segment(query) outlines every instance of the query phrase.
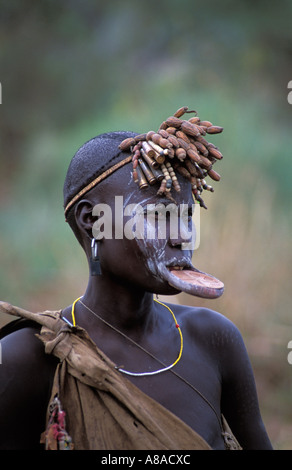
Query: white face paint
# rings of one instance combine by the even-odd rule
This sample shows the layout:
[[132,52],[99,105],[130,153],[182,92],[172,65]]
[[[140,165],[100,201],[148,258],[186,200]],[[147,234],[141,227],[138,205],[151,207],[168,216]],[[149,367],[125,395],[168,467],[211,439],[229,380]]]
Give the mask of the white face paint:
[[174,289],[203,297],[213,298],[221,295],[224,286],[220,281],[195,269],[192,264],[193,251],[198,243],[197,231],[192,218],[193,213],[199,214],[199,207],[194,203],[188,186],[175,196],[176,200],[157,196],[157,187],[149,187],[145,190],[141,190],[133,183],[133,190],[129,191],[129,186],[125,185],[125,190],[122,195],[116,196],[109,207],[105,208],[103,204],[94,208],[93,215],[97,215],[99,219],[93,228],[93,235],[100,238],[108,238],[111,242],[102,244],[103,263],[105,268],[116,275],[128,280],[132,284],[137,284],[154,293],[166,289],[169,294]]
[[161,271],[161,265],[165,266],[170,264],[179,266],[190,265],[192,254],[195,244],[195,238],[196,232],[195,227],[189,214],[189,206],[185,204],[178,205],[168,201],[165,203],[160,202],[152,203],[147,199],[134,208],[135,212],[135,238],[151,273],[155,275],[159,275]]

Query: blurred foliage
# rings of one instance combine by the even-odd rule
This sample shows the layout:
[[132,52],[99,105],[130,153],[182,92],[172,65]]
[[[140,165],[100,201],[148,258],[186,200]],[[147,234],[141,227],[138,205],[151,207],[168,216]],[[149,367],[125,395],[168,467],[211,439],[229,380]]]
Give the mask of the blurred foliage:
[[93,136],[105,131],[125,129],[139,132],[157,128],[162,120],[184,104],[197,109],[199,116],[224,127],[224,134],[214,137],[225,157],[216,167],[223,178],[206,200],[209,210],[201,214],[201,244],[194,256],[195,266],[217,276],[225,282],[226,290],[222,298],[210,303],[181,294],[174,301],[208,306],[223,313],[236,323],[242,332],[254,366],[265,423],[276,448],[292,448],[291,366],[287,362],[287,344],[292,339],[291,316],[291,170],[291,106],[287,101],[287,84],[292,78],[292,4],[290,0],[276,2],[259,0],[234,2],[209,0],[206,4],[194,0],[90,1],[73,0],[9,1],[0,0],[0,80],[2,87],[0,155],[0,257],[1,261],[0,298],[29,309],[55,309],[66,305],[83,292],[87,281],[87,267],[81,250],[64,221],[62,205],[62,185],[70,159],[80,145]]

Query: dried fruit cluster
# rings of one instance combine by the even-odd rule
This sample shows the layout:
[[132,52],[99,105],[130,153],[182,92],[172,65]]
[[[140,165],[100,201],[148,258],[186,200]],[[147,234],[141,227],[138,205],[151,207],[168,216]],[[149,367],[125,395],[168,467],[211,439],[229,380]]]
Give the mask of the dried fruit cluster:
[[213,187],[208,185],[205,180],[207,176],[216,181],[220,181],[220,175],[212,168],[215,162],[223,158],[222,154],[215,145],[207,141],[206,134],[215,134],[223,132],[223,128],[215,125],[208,121],[201,120],[197,115],[186,120],[180,118],[186,113],[196,113],[196,111],[189,111],[187,107],[182,107],[161,124],[157,132],[151,131],[147,133],[138,135],[133,138],[128,138],[121,142],[120,149],[124,151],[129,149],[132,153],[133,173],[134,181],[138,183],[141,189],[150,185],[160,182],[160,186],[157,193],[171,198],[170,193],[172,187],[179,192],[180,188],[176,173],[180,174],[190,181],[195,199],[199,202],[202,207],[206,207],[201,195],[204,190],[214,191]]

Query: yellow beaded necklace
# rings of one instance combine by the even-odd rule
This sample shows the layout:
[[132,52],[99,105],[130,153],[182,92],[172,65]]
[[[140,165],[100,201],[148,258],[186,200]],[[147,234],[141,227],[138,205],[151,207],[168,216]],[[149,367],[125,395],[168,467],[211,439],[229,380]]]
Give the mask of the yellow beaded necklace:
[[[172,364],[161,369],[149,372],[139,373],[131,372],[121,368],[117,366],[117,370],[127,375],[136,376],[144,376],[155,375],[167,371],[171,369],[178,363],[181,358],[183,349],[183,338],[182,333],[180,327],[172,310],[166,305],[158,300],[154,299],[155,302],[165,307],[171,313],[173,318],[175,322],[175,325],[178,330],[180,337],[180,348],[178,356],[176,360]],[[71,313],[73,324],[73,326],[76,326],[75,311],[75,305],[78,301],[90,312],[100,320],[112,329],[124,337],[129,341],[142,350],[157,361],[164,365],[163,363],[148,351],[129,337],[112,325],[105,320],[92,310],[80,300],[83,297],[79,297],[73,302],[72,307]]]

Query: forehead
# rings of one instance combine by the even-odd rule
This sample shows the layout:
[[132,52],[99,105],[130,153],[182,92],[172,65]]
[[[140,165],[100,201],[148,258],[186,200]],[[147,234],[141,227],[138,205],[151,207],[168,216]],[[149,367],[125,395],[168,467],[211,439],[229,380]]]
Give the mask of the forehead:
[[124,200],[127,204],[132,203],[142,204],[144,203],[175,202],[178,204],[191,204],[194,202],[190,182],[177,173],[177,177],[180,187],[180,191],[178,192],[172,187],[170,194],[173,200],[157,195],[157,192],[160,186],[160,182],[153,185],[148,185],[146,188],[140,189],[138,184],[133,181],[131,165],[126,165],[113,175],[106,181],[107,193],[110,191],[110,198],[114,200],[114,196],[123,196]]

